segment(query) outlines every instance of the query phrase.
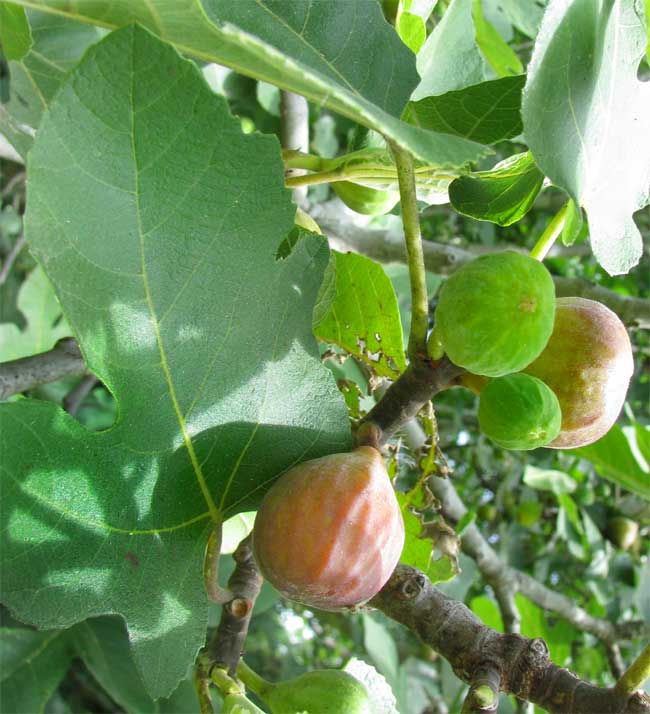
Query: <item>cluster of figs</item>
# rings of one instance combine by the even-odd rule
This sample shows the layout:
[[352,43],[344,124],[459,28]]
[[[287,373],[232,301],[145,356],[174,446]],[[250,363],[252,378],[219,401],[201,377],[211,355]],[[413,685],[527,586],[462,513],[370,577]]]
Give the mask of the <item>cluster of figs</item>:
[[[576,297],[556,299],[553,280],[541,262],[522,254],[509,251],[480,257],[453,274],[443,286],[435,313],[434,340],[452,362],[466,370],[462,382],[480,394],[479,421],[481,430],[497,444],[507,449],[576,448],[596,441],[611,428],[622,408],[634,367],[629,337],[619,318],[601,303]],[[284,596],[320,610],[343,611],[367,602],[385,585],[399,560],[404,542],[404,526],[400,508],[381,454],[372,446],[362,446],[349,453],[335,454],[301,463],[287,471],[268,491],[258,512],[253,535],[255,558],[262,573]],[[366,696],[356,687],[359,699],[350,712],[368,712]]]

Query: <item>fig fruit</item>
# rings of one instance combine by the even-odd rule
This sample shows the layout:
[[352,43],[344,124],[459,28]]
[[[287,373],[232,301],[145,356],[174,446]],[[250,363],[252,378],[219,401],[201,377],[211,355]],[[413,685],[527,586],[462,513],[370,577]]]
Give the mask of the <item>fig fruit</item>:
[[622,516],[612,518],[608,521],[606,531],[608,537],[613,544],[624,550],[628,550],[634,543],[638,535],[639,527],[637,522]]
[[543,350],[553,330],[555,303],[554,285],[551,276],[542,264],[529,256],[510,251],[481,256],[456,271],[443,285],[435,315],[436,325],[445,351],[452,362],[477,375],[496,377],[520,371],[534,360]]
[[380,453],[370,446],[363,446],[350,453],[330,455],[302,463],[282,475],[264,497],[256,518],[253,534],[254,554],[261,572],[273,586],[288,598],[319,609],[334,611],[347,609],[371,599],[388,580],[399,559],[404,544],[404,525],[397,500]]
[[560,434],[548,445],[552,448],[574,448],[591,444],[607,433],[616,421],[624,403],[634,367],[632,349],[627,331],[617,315],[599,302],[577,297],[557,299],[555,323],[552,335],[540,356],[523,371],[542,380],[557,394],[562,412],[562,424]]
[[490,439],[503,448],[515,450],[528,450],[544,446],[556,438],[560,431],[562,415],[559,402],[552,390],[540,380],[525,374],[518,373],[491,380],[481,392],[480,397],[478,415],[480,428]]
[[318,670],[303,674],[294,679],[272,685],[264,698],[274,714],[298,714],[305,712],[312,714],[371,714],[369,695],[364,685],[350,674],[340,670]]
[[382,215],[389,212],[396,204],[399,200],[399,193],[397,192],[380,190],[346,181],[337,181],[330,184],[336,194],[349,208],[358,213],[366,215]]

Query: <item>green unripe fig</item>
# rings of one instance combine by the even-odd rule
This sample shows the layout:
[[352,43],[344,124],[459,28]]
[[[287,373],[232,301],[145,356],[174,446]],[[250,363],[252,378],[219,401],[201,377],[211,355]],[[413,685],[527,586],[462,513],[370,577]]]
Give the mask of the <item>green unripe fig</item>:
[[369,695],[364,685],[348,673],[340,670],[319,670],[303,674],[296,678],[272,686],[265,699],[274,714],[299,714],[303,712],[310,714],[371,714]]
[[345,610],[365,602],[374,596],[388,580],[398,562],[404,543],[404,525],[398,502],[380,452],[369,446],[362,446],[351,453],[335,454],[302,463],[282,475],[266,494],[258,511],[253,532],[254,557],[263,576],[286,597],[319,609],[332,611]]
[[520,371],[529,364],[542,352],[553,330],[555,307],[555,291],[551,276],[541,263],[528,256],[511,251],[481,256],[452,274],[442,288],[435,314],[436,326],[446,353],[452,362],[477,375],[496,377]]
[[349,208],[358,213],[366,215],[382,215],[389,212],[396,204],[399,200],[399,193],[391,191],[384,191],[346,181],[338,181],[331,184],[334,191],[337,195]]
[[541,355],[525,369],[526,373],[542,379],[557,395],[562,411],[562,427],[559,435],[549,446],[553,448],[569,449],[591,444],[606,434],[616,421],[624,403],[634,367],[631,344],[627,331],[617,315],[599,302],[577,297],[557,299],[554,331]]
[[516,515],[517,522],[524,527],[530,527],[539,521],[543,508],[542,504],[537,501],[522,501],[517,508]]
[[623,516],[619,516],[609,520],[607,524],[606,533],[611,542],[618,547],[624,550],[628,550],[634,543],[638,535],[639,527],[637,522]]
[[492,504],[483,504],[478,507],[477,512],[478,517],[482,520],[487,521],[493,521],[497,516],[497,511],[496,507]]
[[478,415],[480,428],[490,439],[503,448],[515,450],[529,450],[544,446],[556,438],[560,431],[562,415],[558,400],[552,390],[540,380],[525,374],[514,374],[491,380],[481,392]]

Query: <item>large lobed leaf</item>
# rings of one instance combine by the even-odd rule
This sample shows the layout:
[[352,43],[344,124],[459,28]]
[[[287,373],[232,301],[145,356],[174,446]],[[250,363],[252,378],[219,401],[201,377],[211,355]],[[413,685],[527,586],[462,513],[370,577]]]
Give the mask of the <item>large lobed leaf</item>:
[[641,235],[631,215],[650,201],[650,85],[637,80],[637,67],[646,47],[646,35],[641,4],[638,0],[553,0],[549,5],[536,43],[528,74],[522,109],[525,137],[539,167],[555,184],[565,189],[574,201],[587,212],[593,249],[600,264],[611,274],[626,273],[637,263],[642,253]]
[[30,155],[26,231],[32,252],[47,271],[87,362],[113,393],[119,405],[118,421],[110,430],[93,434],[53,404],[29,400],[0,405],[0,458],[2,482],[2,599],[19,618],[43,627],[66,627],[91,615],[120,612],[126,620],[136,659],[152,697],[166,696],[183,676],[205,637],[207,609],[201,574],[203,551],[212,521],[255,507],[274,477],[297,461],[350,448],[346,408],[327,369],[320,364],[310,319],[329,254],[321,237],[302,240],[287,260],[275,261],[276,248],[293,223],[294,208],[284,187],[278,141],[258,134],[245,136],[223,100],[211,93],[194,65],[141,28],[129,27],[114,33],[90,50],[68,77],[43,120]]
[[301,94],[371,128],[375,129],[429,163],[442,166],[459,166],[483,156],[485,149],[475,142],[414,127],[398,118],[412,90],[418,82],[414,58],[391,27],[386,23],[376,0],[304,0],[298,3],[287,0],[174,0],[19,0],[19,4],[64,15],[70,18],[112,29],[134,22],[139,23],[188,54],[231,67],[239,72]]

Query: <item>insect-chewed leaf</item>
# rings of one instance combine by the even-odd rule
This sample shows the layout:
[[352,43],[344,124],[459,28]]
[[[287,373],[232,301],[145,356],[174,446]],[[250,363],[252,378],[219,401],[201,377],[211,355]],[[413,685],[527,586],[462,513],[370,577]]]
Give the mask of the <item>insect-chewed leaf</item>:
[[206,531],[213,520],[255,507],[272,480],[294,462],[350,448],[346,409],[328,370],[320,364],[310,318],[329,255],[321,237],[303,239],[286,260],[276,261],[277,247],[292,225],[295,210],[286,191],[277,140],[257,134],[244,135],[222,99],[212,94],[194,65],[141,28],[132,26],[115,32],[90,50],[64,83],[44,118],[30,156],[26,230],[32,252],[45,268],[87,362],[116,397],[120,417],[111,429],[93,435],[53,404],[28,400],[0,406],[0,451],[2,455],[2,599],[21,619],[43,627],[66,627],[91,615],[117,612],[125,618],[138,665],[153,698],[169,694],[204,641],[207,613],[201,570]]

